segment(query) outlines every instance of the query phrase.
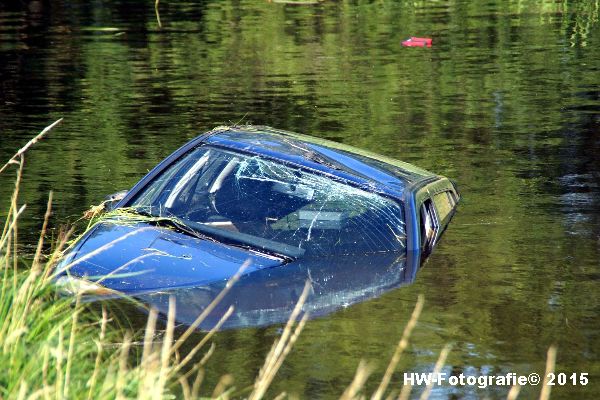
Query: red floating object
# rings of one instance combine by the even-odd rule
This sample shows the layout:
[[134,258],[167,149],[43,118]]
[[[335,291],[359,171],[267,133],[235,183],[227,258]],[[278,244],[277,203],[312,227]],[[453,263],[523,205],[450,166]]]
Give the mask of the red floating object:
[[402,42],[402,45],[406,47],[431,47],[432,45],[432,39],[430,38],[414,37],[410,37],[410,38]]

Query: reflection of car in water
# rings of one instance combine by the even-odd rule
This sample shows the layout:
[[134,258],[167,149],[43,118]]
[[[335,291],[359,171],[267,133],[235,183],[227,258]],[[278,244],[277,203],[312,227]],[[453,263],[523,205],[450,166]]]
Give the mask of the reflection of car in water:
[[[235,307],[235,311],[223,324],[224,328],[267,325],[286,321],[302,292],[307,279],[311,280],[311,290],[303,309],[313,317],[325,315],[339,309],[380,295],[387,291],[412,282],[417,269],[414,258],[409,260],[404,256],[391,252],[359,257],[350,256],[321,259],[307,259],[289,264],[282,268],[268,268],[243,276],[203,323],[202,327],[208,329],[215,325],[231,304]],[[211,285],[181,289],[175,292],[177,303],[177,321],[190,325],[223,288],[226,283],[222,281]],[[170,292],[154,292],[140,295],[139,299],[143,302],[152,305],[165,314],[168,312]]]
[[249,265],[239,282],[213,314],[215,318],[231,303],[237,309],[227,326],[263,325],[286,319],[307,279],[312,281],[313,289],[304,309],[318,315],[380,294],[384,291],[413,280],[417,267],[431,252],[453,215],[459,197],[454,185],[447,179],[405,163],[332,142],[265,127],[246,126],[217,128],[193,140],[165,159],[119,200],[114,199],[114,210],[92,228],[74,245],[58,267],[62,274],[59,283],[73,290],[98,295],[113,291],[123,292],[155,305],[164,312],[169,294],[176,296],[179,322],[191,322],[247,260]]

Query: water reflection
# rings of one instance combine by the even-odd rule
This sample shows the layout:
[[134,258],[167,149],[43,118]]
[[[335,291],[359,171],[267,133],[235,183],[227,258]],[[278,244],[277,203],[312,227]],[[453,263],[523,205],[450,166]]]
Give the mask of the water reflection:
[[[66,121],[27,156],[22,201],[28,204],[25,223],[20,230],[21,238],[33,244],[50,189],[55,191],[54,223],[79,218],[81,212],[111,193],[130,187],[160,160],[201,131],[240,120],[325,137],[395,157],[457,179],[463,197],[459,210],[444,238],[413,284],[309,322],[273,385],[273,397],[282,391],[308,398],[335,398],[353,377],[358,359],[387,360],[419,293],[425,293],[426,305],[401,369],[430,371],[443,344],[454,342],[448,363],[463,371],[487,370],[541,372],[547,346],[557,343],[559,367],[566,372],[589,370],[591,383],[600,381],[599,357],[600,157],[599,39],[598,2],[583,0],[464,1],[326,1],[310,7],[247,1],[161,2],[162,31],[157,28],[152,1],[115,0],[83,3],[42,0],[42,12],[30,11],[23,2],[0,3],[0,160],[6,160],[38,130],[62,116]],[[276,327],[229,330],[217,336],[217,349],[205,377],[214,385],[224,373],[234,374],[238,386],[250,385],[277,332]],[[554,387],[552,398],[599,398],[600,388],[594,387]],[[470,396],[506,397],[506,390],[494,393],[460,390],[433,392],[439,398]],[[431,49],[401,48],[402,39],[421,35],[435,38]],[[6,212],[13,175],[0,176],[0,213]],[[521,397],[537,397],[538,391],[524,387]],[[384,361],[373,374],[383,375]]]
[[[265,326],[285,322],[296,304],[307,280],[310,282],[311,288],[303,310],[313,318],[327,315],[339,309],[380,296],[384,293],[414,281],[418,267],[418,257],[410,252],[408,257],[398,253],[388,253],[372,254],[367,257],[346,257],[307,259],[281,267],[262,269],[245,275],[238,281],[199,327],[208,331],[215,326],[231,304],[235,307],[233,314],[224,322],[223,329]],[[208,286],[188,288],[135,296],[144,303],[156,308],[164,315],[168,314],[170,295],[176,299],[176,322],[190,326],[223,289],[225,281]]]

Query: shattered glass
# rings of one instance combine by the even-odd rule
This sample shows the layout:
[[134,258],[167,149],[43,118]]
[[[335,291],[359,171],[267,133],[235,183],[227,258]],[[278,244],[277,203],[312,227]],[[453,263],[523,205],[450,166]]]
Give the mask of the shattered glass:
[[155,216],[175,217],[192,228],[209,236],[216,236],[225,241],[237,243],[258,251],[265,250],[294,257],[301,255],[323,256],[405,251],[406,244],[404,214],[401,203],[351,185],[327,175],[292,166],[260,156],[232,151],[210,146],[200,146],[173,164],[136,196],[130,206]]

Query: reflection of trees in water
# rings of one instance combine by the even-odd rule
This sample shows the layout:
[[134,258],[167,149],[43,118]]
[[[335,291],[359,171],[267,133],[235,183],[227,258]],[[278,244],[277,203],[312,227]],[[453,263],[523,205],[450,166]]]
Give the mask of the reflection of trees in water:
[[571,27],[572,33],[570,37],[571,46],[576,46],[579,42],[582,47],[586,47],[588,43],[587,42],[591,29],[598,23],[600,3],[596,1],[585,1],[572,4],[566,3],[568,9],[571,8],[572,18],[572,22]]
[[[441,244],[445,257],[435,257],[419,275],[429,304],[425,322],[443,318],[466,338],[478,338],[478,346],[509,358],[530,360],[545,352],[547,336],[559,342],[560,362],[575,363],[582,352],[595,355],[600,345],[588,330],[599,318],[589,313],[597,297],[584,280],[598,256],[599,204],[598,72],[600,47],[590,45],[599,39],[597,1],[508,1],[390,2],[324,2],[315,6],[290,6],[265,2],[161,3],[162,31],[157,28],[153,1],[128,1],[75,4],[64,1],[42,1],[42,11],[32,12],[25,7],[0,5],[0,157],[6,159],[36,131],[62,115],[66,121],[28,156],[23,194],[33,215],[44,215],[48,189],[55,189],[57,217],[75,214],[117,190],[127,188],[164,156],[203,129],[238,120],[248,112],[247,120],[334,139],[394,156],[457,179],[465,197],[458,214]],[[340,380],[339,370],[355,371],[356,355],[373,345],[369,338],[398,338],[394,324],[363,326],[355,321],[390,321],[389,308],[364,306],[349,310],[354,319],[336,318],[310,325],[302,335],[316,340],[298,344],[305,351],[328,349],[341,356],[336,360],[322,359],[324,381]],[[272,343],[271,337],[255,332],[228,333],[221,338],[231,350],[241,343],[257,354],[223,354],[225,370],[250,383],[255,373],[245,366]],[[297,388],[304,382],[318,393],[326,384],[310,379],[310,362],[298,354],[290,359]],[[400,41],[421,34],[434,37],[432,49],[401,48]],[[445,343],[434,332],[421,333],[421,343]],[[324,339],[318,329],[339,333]],[[0,211],[7,199],[0,198]]]

